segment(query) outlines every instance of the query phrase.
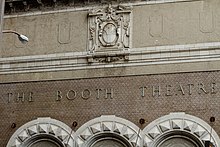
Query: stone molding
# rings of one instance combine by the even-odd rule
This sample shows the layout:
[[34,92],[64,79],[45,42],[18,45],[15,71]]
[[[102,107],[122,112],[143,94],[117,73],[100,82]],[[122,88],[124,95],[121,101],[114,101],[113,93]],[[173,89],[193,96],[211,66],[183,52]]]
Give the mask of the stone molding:
[[[77,143],[77,146],[80,146],[85,147],[93,143],[96,139],[96,137],[102,138],[102,136],[104,137],[106,133],[107,135],[107,136],[119,138],[123,140],[129,144],[128,146],[134,146],[138,147],[142,146],[141,138],[141,134],[139,129],[136,125],[129,121],[122,118],[117,117],[113,115],[106,115],[93,119],[86,123],[77,130],[74,136]],[[139,131],[139,136],[138,134]]]
[[105,115],[91,120],[84,124],[75,132],[69,127],[63,123],[57,120],[49,118],[39,118],[35,120],[29,122],[20,127],[12,136],[8,142],[7,147],[22,147],[27,145],[32,141],[37,140],[37,136],[47,135],[54,139],[63,146],[70,147],[85,147],[89,146],[97,140],[101,138],[102,140],[108,137],[115,138],[124,142],[127,146],[144,147],[151,147],[156,145],[167,137],[172,137],[179,134],[180,137],[188,137],[197,142],[200,146],[204,147],[205,141],[210,141],[216,147],[220,147],[220,141],[219,137],[212,127],[201,119],[191,115],[186,114],[182,112],[175,113],[170,113],[169,115],[163,116],[155,120],[149,124],[142,130],[137,126],[131,122],[125,119],[111,115]]
[[62,122],[48,117],[43,117],[45,118],[39,118],[35,120],[29,122],[25,124],[18,129],[16,131],[12,136],[9,141],[7,145],[7,147],[24,147],[30,143],[34,142],[39,137],[43,135],[43,136],[47,136],[48,138],[52,138],[52,140],[56,140],[59,144],[63,146],[70,147],[73,143],[73,136],[71,135],[72,131],[71,128]]
[[82,52],[71,52],[54,54],[42,55],[24,56],[16,57],[0,58],[0,75],[11,74],[26,73],[49,72],[58,71],[85,70],[94,69],[109,68],[132,67],[154,65],[169,65],[177,63],[182,63],[186,64],[189,63],[219,61],[220,53],[220,42],[213,42],[209,43],[203,43],[182,45],[160,46],[149,47],[141,48],[132,48],[126,51],[122,51],[118,52],[111,51],[106,53],[100,53],[88,54],[88,51]]
[[130,52],[128,51],[118,51],[120,52],[111,53],[113,52],[107,53],[109,52],[103,53],[95,53],[87,55],[88,61],[88,63],[95,63],[95,62],[97,63],[102,62],[107,63],[119,61],[127,61],[129,60],[129,56]]
[[[150,124],[143,129],[143,133],[145,134],[144,143],[145,146],[153,146],[157,145],[158,142],[165,138],[169,134],[172,138],[172,134],[176,135],[180,134],[178,135],[187,134],[185,135],[190,137],[188,138],[193,138],[199,142],[200,146],[204,146],[205,141],[210,141],[211,139],[211,143],[216,147],[220,147],[220,141],[219,137],[216,132],[212,129],[211,130],[211,126],[199,118],[183,113],[170,113],[170,114],[159,118],[150,123]],[[177,133],[177,134],[174,133],[178,132]]]

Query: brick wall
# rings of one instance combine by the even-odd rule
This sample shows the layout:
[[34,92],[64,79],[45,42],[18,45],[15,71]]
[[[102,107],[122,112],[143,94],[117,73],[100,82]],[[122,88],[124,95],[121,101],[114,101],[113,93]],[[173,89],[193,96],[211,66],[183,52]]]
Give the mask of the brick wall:
[[[150,75],[119,77],[84,79],[71,80],[53,81],[23,82],[21,83],[6,83],[0,85],[0,115],[2,119],[0,121],[0,131],[5,133],[0,133],[0,146],[5,146],[13,133],[21,126],[27,122],[40,117],[50,117],[62,121],[71,127],[72,121],[77,121],[79,127],[91,119],[104,115],[115,115],[126,119],[140,126],[138,123],[140,118],[145,118],[146,122],[144,127],[155,119],[172,112],[184,112],[200,118],[209,123],[209,118],[212,116],[216,117],[216,121],[213,127],[218,134],[220,134],[219,123],[220,113],[219,115],[220,93],[220,72],[204,72],[190,73],[172,74]],[[16,123],[16,128],[11,128],[11,123]]]

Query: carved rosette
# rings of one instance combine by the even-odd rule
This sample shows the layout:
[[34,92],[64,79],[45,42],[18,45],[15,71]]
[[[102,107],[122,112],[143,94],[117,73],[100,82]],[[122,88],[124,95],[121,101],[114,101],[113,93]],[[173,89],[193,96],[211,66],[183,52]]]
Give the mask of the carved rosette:
[[129,48],[130,48],[130,35],[131,23],[130,19],[131,15],[131,8],[121,7],[123,6],[112,7],[110,4],[108,7],[104,9],[100,9],[91,11],[88,15],[88,37],[88,50],[91,54],[98,51],[103,52],[110,50],[125,50]]

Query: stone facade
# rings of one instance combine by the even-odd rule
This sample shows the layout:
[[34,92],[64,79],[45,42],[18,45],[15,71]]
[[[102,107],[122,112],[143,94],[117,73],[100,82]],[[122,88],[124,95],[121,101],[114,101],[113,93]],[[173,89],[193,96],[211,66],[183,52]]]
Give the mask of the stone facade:
[[[59,147],[91,146],[95,147],[112,141],[124,146],[131,146],[162,147],[179,139],[186,143],[186,147],[192,144],[196,146],[204,146],[209,140],[214,147],[220,147],[219,110],[220,80],[219,63],[220,43],[219,39],[220,27],[219,22],[220,4],[218,0],[205,1],[201,0],[157,0],[153,1],[112,2],[111,4],[85,2],[83,6],[64,5],[65,9],[61,9],[60,2],[55,9],[38,10],[14,13],[5,16],[4,23],[4,29],[11,29],[26,34],[31,41],[27,44],[21,44],[12,34],[4,34],[1,47],[0,70],[0,97],[1,123],[0,146],[15,147],[34,147],[38,141],[46,138],[49,143],[55,143]],[[210,117],[214,117],[216,122],[210,122]],[[73,127],[76,122],[77,126]]]

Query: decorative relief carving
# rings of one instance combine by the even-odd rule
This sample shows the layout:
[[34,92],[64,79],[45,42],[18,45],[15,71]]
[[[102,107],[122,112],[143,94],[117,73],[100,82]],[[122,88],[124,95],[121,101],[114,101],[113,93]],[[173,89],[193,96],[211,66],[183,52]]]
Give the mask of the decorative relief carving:
[[[177,142],[173,142],[174,141],[178,141],[175,139],[177,139],[176,135],[182,137],[180,137],[184,143],[193,144],[196,146],[203,146],[202,144],[206,142],[206,141],[210,141],[212,145],[216,147],[218,146],[219,138],[213,130],[210,133],[211,126],[208,126],[208,124],[202,120],[196,117],[183,113],[172,113],[170,114],[162,117],[155,120],[149,124],[144,128],[143,132],[145,135],[144,142],[144,146],[157,146],[162,147],[167,145],[164,144],[170,143],[174,143],[170,145],[178,146],[180,144]],[[194,141],[190,140],[192,137]],[[172,141],[172,142],[167,141],[169,140]]]
[[200,31],[203,33],[211,33],[215,30],[214,25],[214,19],[213,12],[211,11],[203,11],[199,13],[199,19],[200,27]]
[[99,58],[95,58],[95,61],[102,62],[112,62],[122,60],[124,60],[124,57],[122,56],[120,57],[107,57]]
[[113,54],[98,54],[88,55],[87,58],[89,63],[102,62],[103,64],[103,62],[107,63],[119,61],[128,61],[129,59],[129,52],[121,52],[123,53]]
[[43,117],[29,122],[25,124],[18,129],[16,131],[10,139],[6,147],[21,147],[33,145],[33,143],[36,143],[36,141],[41,142],[42,137],[46,140],[48,140],[55,143],[56,144],[61,144],[66,147],[74,147],[74,139],[72,133],[74,133],[69,126],[57,120],[49,118],[50,117]]
[[89,53],[93,53],[99,51],[104,52],[108,50],[125,50],[125,49],[130,47],[130,32],[131,24],[130,20],[131,8],[127,8],[120,6],[116,7],[112,7],[112,5],[109,5],[108,7],[104,9],[100,9],[91,11],[88,15],[88,37],[88,49]]
[[71,42],[71,38],[72,28],[71,30],[72,23],[69,23],[63,22],[59,24],[58,27],[58,42],[61,44],[67,44]]
[[[136,125],[131,122],[113,115],[105,115],[91,120],[82,126],[76,131],[75,136],[76,146],[84,146],[82,147],[89,146],[97,146],[96,141],[97,143],[100,138],[104,141],[109,139],[107,138],[111,138],[111,140],[120,139],[120,142],[127,146],[138,147],[142,147],[142,141],[143,143],[142,135],[141,137],[142,132]],[[115,144],[111,145],[107,144],[103,146],[112,146]]]

